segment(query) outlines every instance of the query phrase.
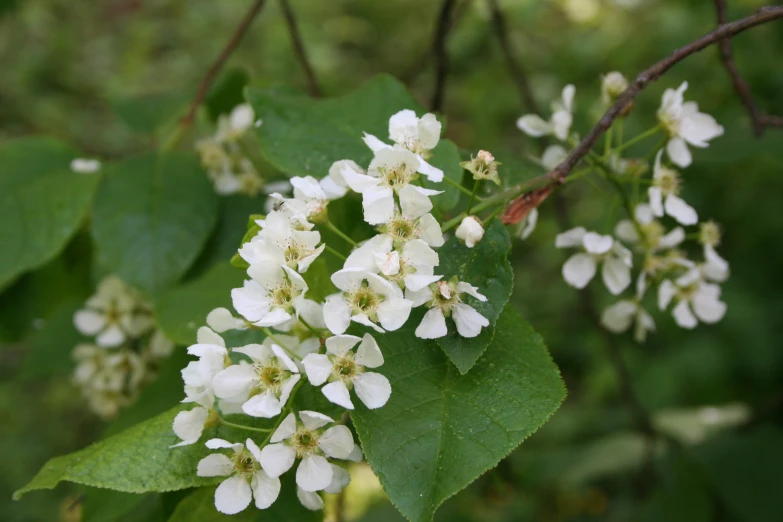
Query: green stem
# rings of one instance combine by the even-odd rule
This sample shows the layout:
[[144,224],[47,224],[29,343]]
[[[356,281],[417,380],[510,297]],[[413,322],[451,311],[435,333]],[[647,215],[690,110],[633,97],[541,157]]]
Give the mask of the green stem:
[[612,125],[607,131],[605,136],[604,149],[604,157],[607,158],[610,156],[613,134],[614,127]]
[[567,177],[565,181],[566,184],[570,183],[588,174],[594,170],[594,167],[590,166],[575,172]]
[[337,251],[333,248],[326,244],[324,244],[325,248],[325,250],[329,252],[337,257],[343,261],[347,260],[346,256]]
[[262,331],[278,345],[286,351],[291,357],[301,361],[302,358],[297,354],[291,350],[283,343],[277,338],[275,336],[268,327],[262,327]]
[[339,236],[344,240],[350,244],[355,247],[359,244],[338,228],[328,219],[325,223],[326,227],[333,232]]
[[308,323],[305,319],[300,316],[298,319],[307,329],[317,337],[321,337],[321,333],[319,332]]
[[472,195],[471,191],[467,189],[459,183],[449,178],[444,176],[443,180],[450,184],[465,194],[469,196],[473,196]]
[[501,204],[503,205],[500,205],[487,216],[483,221],[483,222],[485,226],[505,208],[505,204]]
[[654,135],[662,130],[662,126],[660,124],[638,135],[630,140],[615,148],[612,152],[618,153],[639,142],[649,137]]
[[171,151],[176,147],[187,132],[187,127],[181,124],[178,124],[166,140],[162,143],[160,147],[161,151]]
[[656,153],[659,150],[666,144],[668,140],[668,136],[664,136],[647,154],[644,158],[648,162]]
[[474,185],[467,208],[466,212],[469,213],[476,197],[476,194],[480,185],[480,179],[476,179],[474,183]]
[[234,423],[226,420],[221,416],[219,416],[218,419],[221,425],[223,425],[234,428],[263,433],[268,433],[273,431],[273,429],[267,429],[257,428],[239,424]]

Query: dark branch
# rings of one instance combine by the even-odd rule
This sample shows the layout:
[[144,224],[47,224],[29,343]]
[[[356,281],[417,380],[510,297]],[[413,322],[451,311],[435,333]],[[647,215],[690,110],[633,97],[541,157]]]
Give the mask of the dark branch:
[[310,93],[316,97],[321,97],[321,91],[314,72],[303,43],[296,18],[288,0],[279,0],[280,4],[288,29],[297,59],[305,73]]
[[196,111],[203,101],[215,79],[229,57],[239,44],[246,33],[253,20],[265,4],[265,0],[256,0],[246,14],[235,30],[231,38],[207,72],[199,85],[196,95],[192,101],[186,114],[180,121],[180,126],[182,132],[193,124],[195,117]]
[[456,1],[454,0],[444,0],[442,5],[438,22],[436,26],[433,44],[433,48],[436,64],[436,71],[435,88],[431,105],[431,110],[435,112],[440,111],[442,106],[446,81],[448,73],[448,56],[446,50],[446,38],[452,25],[452,15]]
[[492,13],[492,19],[495,31],[497,36],[509,70],[516,84],[525,105],[528,111],[538,114],[541,112],[533,94],[527,75],[527,73],[517,60],[513,52],[504,14],[500,9],[498,0],[487,0]]

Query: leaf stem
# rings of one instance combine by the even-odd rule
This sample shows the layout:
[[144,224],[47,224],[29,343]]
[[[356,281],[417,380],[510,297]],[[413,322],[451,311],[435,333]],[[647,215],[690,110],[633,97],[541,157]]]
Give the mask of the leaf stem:
[[326,244],[324,244],[325,248],[325,250],[329,252],[343,261],[347,260],[347,257],[337,251],[333,248]]
[[227,421],[221,416],[219,416],[218,419],[221,425],[224,425],[230,427],[251,431],[263,433],[268,433],[274,430],[270,428],[266,429],[252,427],[248,426]]
[[[661,124],[659,124],[640,134],[615,148],[612,152],[618,153],[639,142],[643,140],[656,134],[662,130]],[[605,156],[604,159],[608,159],[608,156]]]
[[321,333],[319,332],[313,327],[303,318],[300,316],[298,319],[307,329],[317,337],[321,337]]
[[471,193],[470,199],[468,204],[466,212],[469,213],[476,197],[476,194],[480,185],[480,179],[476,179],[474,183],[473,189]]
[[344,240],[356,248],[358,245],[358,243],[352,239],[346,234],[333,224],[331,220],[327,219],[325,222],[326,227],[331,231],[338,235]]
[[472,196],[473,193],[469,190],[456,181],[444,176],[443,180],[452,185],[452,186],[456,188],[460,191],[469,196]]
[[291,350],[274,335],[268,327],[262,327],[262,331],[278,345],[286,351],[291,357],[301,361],[301,357],[297,354]]

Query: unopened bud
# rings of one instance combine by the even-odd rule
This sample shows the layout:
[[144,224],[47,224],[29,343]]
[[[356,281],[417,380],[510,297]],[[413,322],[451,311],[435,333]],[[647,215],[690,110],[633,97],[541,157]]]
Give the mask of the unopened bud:
[[499,185],[501,184],[497,167],[502,164],[496,161],[493,155],[489,151],[481,150],[474,159],[472,156],[470,161],[461,162],[460,166],[472,173],[475,180],[488,179]]
[[720,244],[721,238],[721,231],[719,225],[713,221],[708,221],[700,224],[699,237],[699,241],[702,245],[716,247]]
[[479,220],[474,216],[467,216],[462,221],[455,233],[456,237],[465,242],[467,247],[472,248],[481,240],[484,234],[484,228]]
[[621,73],[614,71],[605,75],[602,80],[602,99],[604,104],[608,106],[624,91],[628,88],[628,81]]

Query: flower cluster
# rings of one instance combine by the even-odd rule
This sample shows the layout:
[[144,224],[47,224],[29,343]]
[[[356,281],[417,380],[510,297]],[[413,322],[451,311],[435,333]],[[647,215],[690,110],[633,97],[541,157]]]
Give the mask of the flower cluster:
[[[683,328],[694,328],[699,322],[714,323],[722,319],[726,311],[726,304],[720,300],[720,284],[729,277],[729,265],[715,250],[720,241],[719,227],[711,221],[700,222],[696,210],[681,197],[681,174],[675,167],[687,167],[693,161],[688,146],[707,147],[710,140],[723,134],[723,128],[710,116],[699,111],[696,102],[685,102],[683,96],[688,84],[684,82],[677,90],[666,89],[658,113],[659,125],[627,143],[612,142],[612,128],[608,131],[606,153],[602,156],[590,156],[589,165],[598,176],[610,182],[621,192],[619,199],[624,200],[628,217],[616,223],[613,234],[602,234],[577,227],[557,235],[555,247],[576,249],[562,267],[563,278],[570,285],[581,290],[594,278],[600,265],[602,281],[612,295],[619,296],[633,285],[633,295],[622,299],[605,309],[601,317],[602,326],[619,334],[634,327],[634,338],[642,343],[655,328],[654,318],[644,307],[643,299],[648,290],[656,288],[658,308],[662,311],[670,310],[675,322]],[[570,131],[574,92],[570,85],[563,92],[563,100],[554,104],[554,115],[549,123],[534,115],[523,116],[518,123],[519,128],[531,136],[553,134],[564,143],[574,145],[577,141]],[[621,157],[625,147],[661,132],[665,133],[661,144],[653,148],[646,157],[655,159],[650,167],[645,159]],[[617,71],[603,76],[602,101],[607,106],[628,86],[627,80]],[[546,150],[540,162],[548,171],[565,158],[567,150],[559,145],[553,145]],[[701,258],[694,261],[683,247],[689,238],[700,244]],[[626,184],[633,187],[633,198],[629,197],[624,188]],[[666,165],[663,156],[664,150],[675,166]],[[640,193],[639,187],[643,184],[648,186],[646,193]],[[699,227],[690,233],[683,227]]]
[[77,362],[72,379],[79,386],[91,409],[103,418],[113,418],[120,409],[133,403],[143,385],[153,379],[161,360],[169,356],[175,346],[155,327],[151,306],[138,291],[128,286],[115,276],[108,276],[99,283],[96,294],[88,299],[84,308],[74,314],[74,325],[82,335],[96,338],[92,343],[82,343],[73,348],[72,357]]
[[[221,424],[256,432],[260,429],[226,420],[224,416],[233,414],[276,420],[266,439],[259,443],[250,437],[242,443],[210,438],[206,447],[220,451],[199,462],[198,475],[227,477],[215,492],[216,509],[229,515],[244,510],[254,498],[257,509],[269,508],[280,492],[280,476],[295,466],[299,500],[309,509],[323,508],[321,493],[337,493],[349,483],[349,475],[339,461],[360,461],[361,453],[349,429],[323,413],[297,408],[296,395],[303,386],[346,411],[355,409],[358,401],[369,410],[384,407],[393,392],[389,380],[376,370],[384,365],[382,334],[402,328],[414,307],[426,306],[427,310],[414,335],[428,340],[448,335],[447,317],[453,319],[456,334],[474,338],[490,323],[464,299],[487,300],[476,287],[454,278],[446,282],[437,272],[440,261],[435,249],[445,244],[440,224],[430,212],[439,190],[423,188],[417,181],[421,175],[436,183],[443,179],[443,172],[427,162],[440,138],[441,125],[431,113],[420,118],[406,109],[389,118],[389,144],[367,133],[363,139],[375,154],[366,169],[349,158],[335,162],[321,180],[310,176],[292,178],[293,198],[272,194],[271,210],[255,223],[257,233],[241,246],[237,254],[246,263],[248,280],[230,292],[237,317],[225,307],[211,311],[188,353],[196,358],[182,372],[186,398],[195,407],[178,413],[172,426],[181,446],[197,443],[206,429]],[[376,235],[358,245],[329,220],[328,204],[352,191],[362,196],[365,222],[376,228]],[[329,278],[337,291],[319,302],[308,298],[307,270],[326,251],[341,258],[345,264]],[[222,333],[232,330],[256,330],[264,333],[261,343],[228,348]],[[355,248],[345,257],[339,251],[344,245],[326,246],[317,227],[326,227]],[[493,158],[487,153],[480,156],[486,177],[492,178]],[[371,329],[361,337],[347,333],[353,322]]]
[[220,115],[217,122],[217,128],[215,134],[196,143],[196,149],[217,193],[222,195],[243,194],[254,196],[260,192],[263,182],[253,163],[247,155],[243,147],[243,140],[247,131],[254,124],[255,116],[253,110],[249,104],[242,104],[235,107],[229,115]]

